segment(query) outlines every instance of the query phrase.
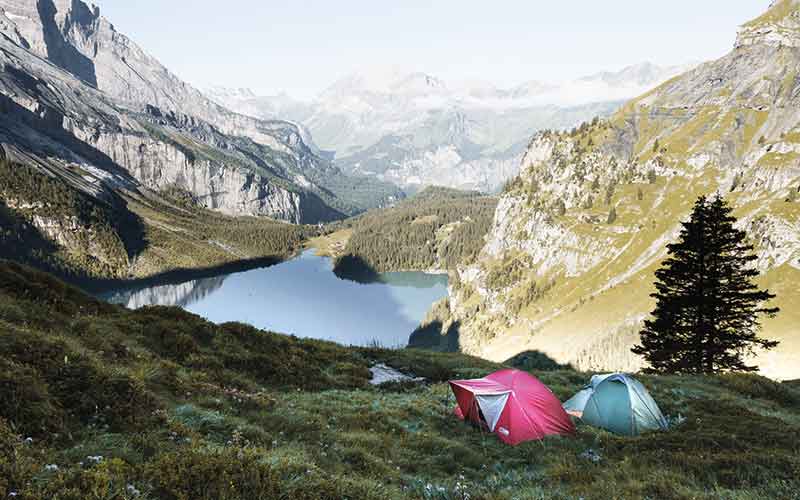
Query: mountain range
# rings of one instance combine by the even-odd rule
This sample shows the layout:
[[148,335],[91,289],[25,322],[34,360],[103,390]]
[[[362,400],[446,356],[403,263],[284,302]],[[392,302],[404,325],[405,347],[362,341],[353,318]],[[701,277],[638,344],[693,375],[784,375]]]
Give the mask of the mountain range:
[[257,96],[252,90],[216,88],[205,90],[212,99],[241,113],[265,119],[284,117],[306,128],[322,150],[346,172],[372,176],[412,191],[431,184],[471,190],[494,191],[517,173],[522,154],[531,135],[537,130],[569,128],[594,117],[610,115],[624,101],[685,70],[686,66],[662,67],[644,62],[616,72],[600,73],[562,83],[532,81],[510,88],[501,88],[488,82],[474,81],[450,83],[430,74],[396,69],[367,71],[349,75],[337,81],[310,102],[295,100],[285,94],[269,97]]
[[78,0],[1,0],[0,5],[0,97],[3,111],[0,117],[0,143],[6,159],[27,163],[94,197],[108,190],[163,190],[172,187],[187,191],[203,206],[232,215],[264,215],[292,222],[313,222],[331,220],[391,201],[402,194],[392,186],[347,175],[311,147],[299,126],[280,120],[264,120],[238,114],[217,104],[172,73],[101,16],[98,8]]

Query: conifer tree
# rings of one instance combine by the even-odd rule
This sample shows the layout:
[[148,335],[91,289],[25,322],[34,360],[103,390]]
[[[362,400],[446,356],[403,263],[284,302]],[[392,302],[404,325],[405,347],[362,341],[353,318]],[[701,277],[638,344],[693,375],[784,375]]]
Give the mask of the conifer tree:
[[764,304],[776,296],[765,290],[761,290],[752,281],[759,273],[752,265],[757,258],[753,253],[753,246],[746,242],[746,233],[734,227],[736,220],[724,199],[718,195],[714,199],[699,198],[688,221],[684,222],[679,241],[667,246],[669,255],[657,273],[656,292],[652,295],[657,301],[656,307],[640,334],[641,343],[632,349],[634,353],[644,356],[653,371],[692,373],[712,373],[724,371],[756,371],[757,367],[747,365],[743,358],[755,349],[772,349],[779,343],[757,337],[760,329],[759,317],[763,315],[771,317],[779,312],[778,308],[769,308]]

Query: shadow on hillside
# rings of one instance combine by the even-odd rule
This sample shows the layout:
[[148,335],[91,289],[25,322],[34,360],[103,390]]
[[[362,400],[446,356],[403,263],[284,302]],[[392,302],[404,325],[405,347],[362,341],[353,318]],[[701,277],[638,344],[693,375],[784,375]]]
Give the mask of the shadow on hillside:
[[[51,0],[44,0],[37,3],[38,14],[42,21],[43,37],[47,50],[49,60],[61,68],[96,88],[98,84],[94,62],[80,52],[67,40],[56,22],[58,11],[56,4]],[[92,20],[92,15],[87,6],[79,2],[72,2],[74,10],[72,14],[77,22],[87,22]]]
[[[93,165],[129,182],[132,187],[136,182],[129,172],[104,153],[88,143],[81,140],[63,128],[63,115],[61,111],[48,105],[48,101],[40,95],[40,82],[29,75],[12,66],[4,70],[16,83],[41,100],[41,111],[38,115],[23,107],[7,96],[0,94],[0,115],[6,115],[9,123],[0,125],[12,137],[35,153],[43,153],[68,161],[87,160]],[[20,123],[37,133],[45,136],[54,142],[54,145],[35,144],[19,127]],[[81,158],[70,158],[70,153]]]
[[0,200],[0,228],[7,232],[0,232],[0,258],[11,260],[37,267],[46,267],[46,271],[53,273],[58,270],[49,263],[43,262],[40,256],[54,254],[58,248],[52,241],[44,237],[41,232],[5,204],[4,200]]
[[[39,155],[56,157],[66,162],[78,162],[87,161],[119,179],[113,182],[126,182],[132,189],[136,182],[129,172],[119,165],[107,155],[86,142],[79,139],[63,128],[63,115],[56,109],[45,106],[40,116],[21,106],[7,96],[0,94],[0,135],[5,135],[11,144],[22,144],[21,150],[29,150]],[[64,168],[55,168],[46,162],[23,163],[43,175],[48,175],[58,179],[71,189],[75,190],[88,197],[94,197],[100,203],[106,204],[114,213],[112,220],[105,221],[117,232],[130,259],[144,252],[146,245],[144,234],[144,223],[139,216],[130,211],[125,200],[110,186],[106,186],[98,195],[92,196],[79,186],[84,181],[79,174]],[[16,68],[10,67],[5,70],[20,85],[35,95],[39,93],[39,82]],[[52,145],[43,145],[41,137],[31,137],[31,133],[38,134],[52,141]],[[14,157],[8,161],[16,161]]]
[[409,348],[416,348],[442,352],[460,352],[460,322],[456,321],[452,323],[445,331],[442,321],[434,321],[425,325],[421,325],[410,334],[408,345]]
[[531,351],[522,352],[505,361],[504,364],[509,365],[515,368],[527,371],[536,370],[575,370],[574,366],[567,364],[560,364],[545,354],[539,351]]

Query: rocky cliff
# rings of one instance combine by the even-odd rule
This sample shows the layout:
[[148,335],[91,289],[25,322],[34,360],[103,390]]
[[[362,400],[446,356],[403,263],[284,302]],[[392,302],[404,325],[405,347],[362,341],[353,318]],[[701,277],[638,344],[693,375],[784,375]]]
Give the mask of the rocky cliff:
[[[347,176],[329,162],[319,157],[303,140],[303,133],[294,124],[276,120],[260,120],[236,114],[213,102],[167,70],[100,15],[98,8],[76,0],[1,0],[0,9],[0,99],[3,103],[0,118],[0,140],[13,157],[18,153],[55,175],[66,176],[69,170],[79,169],[82,187],[103,184],[125,189],[178,187],[190,191],[204,206],[233,215],[263,215],[293,222],[314,222],[334,219],[362,209],[376,198],[376,205],[397,195],[395,190]],[[369,191],[366,202],[337,196],[341,192]]]
[[800,281],[800,109],[800,2],[793,0],[776,1],[766,14],[742,27],[733,52],[719,59],[702,65],[631,101],[609,119],[585,124],[570,133],[544,132],[533,138],[523,159],[521,175],[509,186],[498,205],[493,225],[479,259],[456,272],[450,304],[452,319],[461,323],[460,342],[465,351],[503,360],[525,351],[541,351],[560,362],[569,362],[583,369],[636,369],[643,363],[628,351],[637,338],[638,327],[653,305],[651,293],[654,272],[697,196],[721,191],[734,204],[738,218],[757,246],[761,283],[776,293],[783,313],[765,323],[764,336],[782,341],[779,348],[757,359],[764,373],[779,377],[798,378],[800,295],[796,284]]

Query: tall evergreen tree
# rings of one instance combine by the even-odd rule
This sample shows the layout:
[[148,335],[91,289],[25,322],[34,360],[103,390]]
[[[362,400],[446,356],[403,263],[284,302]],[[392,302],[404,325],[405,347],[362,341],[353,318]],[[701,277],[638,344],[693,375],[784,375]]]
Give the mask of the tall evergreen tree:
[[724,371],[754,371],[758,368],[746,365],[742,357],[758,348],[771,349],[779,343],[757,337],[760,327],[759,316],[764,315],[771,317],[779,312],[779,308],[769,308],[764,305],[775,296],[766,290],[761,290],[752,281],[759,273],[751,264],[757,258],[753,253],[753,246],[746,242],[746,233],[733,227],[737,219],[731,215],[732,210],[720,195],[712,199],[699,198],[688,221],[684,222],[679,242],[667,246],[669,255],[656,274],[656,292],[652,296],[658,300],[651,319],[647,320],[641,333],[641,344],[631,349],[634,353],[644,356],[654,371],[693,373],[712,373]]

